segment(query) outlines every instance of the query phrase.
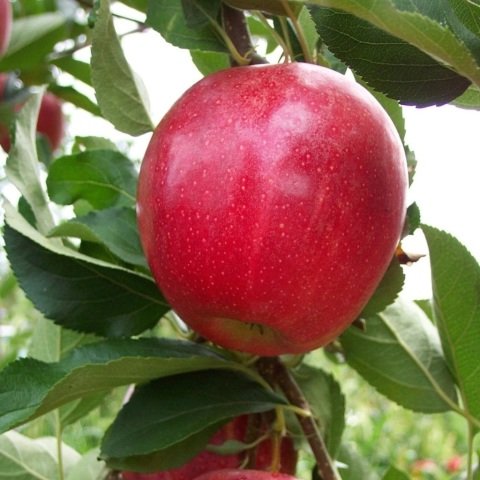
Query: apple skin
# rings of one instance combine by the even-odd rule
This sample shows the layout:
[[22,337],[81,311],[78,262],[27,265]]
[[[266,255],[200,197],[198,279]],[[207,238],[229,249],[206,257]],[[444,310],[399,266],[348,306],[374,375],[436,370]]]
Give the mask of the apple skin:
[[297,480],[296,478],[289,475],[278,473],[253,470],[244,470],[226,469],[224,470],[218,470],[206,473],[194,479],[195,480]]
[[[190,480],[199,475],[212,469],[225,468],[235,468],[240,464],[239,456],[235,454],[231,455],[220,455],[213,452],[203,451],[196,456],[184,466],[166,471],[162,471],[149,474],[144,473],[126,472],[122,473],[122,480]],[[242,438],[245,431],[245,423],[236,419],[230,422],[218,431],[211,439],[209,443],[216,445],[221,444],[228,440]]]
[[9,0],[0,0],[0,58],[6,51],[9,43],[12,26],[13,19],[12,14],[12,10],[11,5]]
[[138,222],[143,248],[158,286],[181,319],[202,336],[223,347],[265,356],[306,352],[329,343],[355,320],[373,293],[392,259],[405,220],[407,177],[404,149],[392,122],[378,102],[361,85],[329,69],[304,63],[239,67],[217,72],[199,81],[176,102],[157,127],[148,146],[140,172],[138,191]]
[[59,98],[50,92],[46,92],[43,97],[39,113],[37,125],[37,131],[46,137],[50,144],[52,151],[54,151],[58,149],[64,137],[65,131],[65,121],[62,109],[62,103]]
[[[37,123],[37,132],[43,134],[48,141],[52,151],[57,150],[62,142],[65,132],[65,120],[62,109],[62,103],[59,98],[50,92],[46,92],[43,97],[40,107]],[[7,153],[11,146],[9,137],[8,126],[0,123],[0,144]],[[3,99],[5,86],[7,79],[7,74],[0,74],[0,102]],[[13,110],[18,111],[21,107],[21,105],[15,105]]]
[[[148,474],[146,473],[122,472],[122,480],[190,480],[204,473],[212,470],[237,468],[244,463],[245,458],[244,453],[222,455],[208,451],[203,451],[182,467]],[[221,444],[228,440],[235,440],[245,441],[248,423],[248,416],[244,415],[236,418],[220,429],[211,439],[209,443],[215,445]],[[292,439],[287,436],[281,439],[280,448],[280,456],[281,462],[280,471],[286,473],[295,473],[298,455],[294,447]],[[271,467],[272,459],[272,441],[267,438],[257,445],[253,454],[252,463],[256,469],[265,470]],[[257,433],[260,437],[266,429],[264,424]]]

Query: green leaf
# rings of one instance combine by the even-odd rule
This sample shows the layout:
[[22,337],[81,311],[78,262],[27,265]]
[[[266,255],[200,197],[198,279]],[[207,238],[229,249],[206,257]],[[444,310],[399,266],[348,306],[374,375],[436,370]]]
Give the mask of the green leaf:
[[409,480],[409,476],[403,472],[392,466],[391,466],[384,475],[382,480]]
[[50,232],[49,236],[74,237],[87,241],[100,243],[107,247],[112,253],[125,262],[148,269],[148,266],[141,246],[137,228],[135,209],[124,207],[116,207],[98,211],[90,212],[88,215],[76,218],[67,222],[61,224]]
[[76,331],[106,336],[125,336],[136,335],[154,326],[169,309],[168,304],[161,295],[154,282],[144,276],[99,262],[80,260],[81,255],[68,255],[68,249],[57,251],[47,242],[39,243],[31,239],[6,225],[4,235],[8,259],[22,289],[38,310],[57,324]]
[[[146,471],[175,468],[179,466],[199,452],[214,432],[224,423],[242,414],[263,412],[285,404],[285,400],[255,381],[235,371],[202,371],[162,378],[137,389],[129,402],[125,405],[103,439],[101,456],[111,466],[121,469],[134,467]],[[185,442],[195,437],[194,444],[185,449]],[[173,458],[171,451],[179,451]]]
[[266,42],[266,53],[271,53],[278,47],[278,43],[273,34],[272,28],[267,25],[260,19],[252,15],[248,15],[246,18],[249,31],[252,37],[253,42],[255,45],[257,39],[261,39]]
[[403,109],[396,100],[394,100],[375,90],[370,88],[368,85],[364,85],[377,100],[388,114],[393,122],[398,133],[403,143],[405,140],[406,129],[405,126],[405,120],[403,114]]
[[51,91],[58,97],[67,102],[71,103],[77,107],[82,109],[92,114],[98,116],[102,116],[98,105],[85,95],[81,93],[73,87],[69,86],[64,86],[56,85],[51,87]]
[[75,136],[75,142],[72,148],[72,153],[78,153],[85,150],[108,150],[117,151],[117,145],[109,139],[103,137],[89,136],[84,137],[80,136]]
[[307,400],[311,408],[318,423],[325,440],[330,455],[335,458],[339,449],[344,428],[345,428],[345,398],[341,391],[340,387],[332,375],[328,374],[324,371],[315,367],[302,364],[299,368],[293,371],[295,378]]
[[[61,327],[42,317],[37,320],[34,327],[30,345],[28,352],[30,358],[46,362],[57,362],[73,349],[78,347],[83,344],[98,340],[96,337],[77,333]],[[63,428],[81,418],[93,409],[99,406],[104,399],[104,393],[83,397],[60,408],[59,415],[54,417],[53,421],[58,427]]]
[[27,70],[33,68],[44,62],[45,57],[52,52],[54,45],[65,37],[66,31],[66,19],[64,15],[59,12],[52,12],[15,19],[13,26],[12,33],[7,55],[0,60],[0,71],[13,71],[17,69]]
[[114,206],[134,206],[136,193],[137,173],[129,159],[117,151],[109,150],[92,150],[58,158],[50,167],[47,182],[48,193],[51,199],[58,204],[65,205],[73,204],[79,200],[87,200],[95,209],[102,209]]
[[[350,67],[375,89],[407,105],[427,106],[447,103],[462,94],[470,84],[469,80],[449,69],[408,41],[394,36],[393,32],[386,31],[367,21],[347,12],[330,8],[311,7],[312,14],[322,39],[326,42],[332,52]],[[418,14],[395,11],[396,16],[409,15],[412,20],[416,18],[433,23],[433,21]],[[440,24],[434,24],[440,28]]]
[[30,206],[34,214],[39,230],[44,233],[50,230],[54,224],[47,197],[40,179],[40,167],[36,153],[35,139],[37,119],[44,88],[39,93],[31,96],[18,114],[17,119],[15,133],[15,139],[6,162],[6,171],[7,177],[12,184],[16,186]]
[[59,412],[58,421],[62,428],[75,423],[99,406],[105,401],[105,392],[85,396],[75,401],[69,403],[59,408]]
[[[11,431],[0,436],[0,479],[10,480],[14,478],[17,480],[39,480],[54,479],[58,477],[57,450],[57,442],[55,438],[51,437],[46,437],[34,439],[29,438],[15,431]],[[62,443],[62,455],[64,471],[67,475],[72,468],[80,459],[80,455],[76,451]]]
[[95,449],[83,455],[81,459],[71,468],[65,480],[106,480],[108,472],[104,462],[98,460],[99,451]]
[[421,213],[417,203],[413,203],[407,208],[406,225],[408,234],[414,234],[415,230],[419,228],[421,224]]
[[480,367],[479,361],[480,355],[480,266],[474,258],[460,242],[449,234],[429,226],[421,226],[428,243],[432,276],[433,300],[435,322],[439,331],[448,366],[455,377],[460,390],[463,406],[468,413],[475,419],[477,428],[480,427],[480,390],[478,382]]
[[186,24],[190,28],[194,29],[198,28],[202,28],[210,24],[211,19],[216,19],[220,11],[220,0],[181,0],[182,7]]
[[474,1],[470,0],[447,0],[452,10],[456,16],[461,22],[464,25],[474,34],[478,37],[480,37],[480,5]]
[[140,383],[160,377],[213,368],[220,369],[245,370],[242,365],[230,362],[208,347],[184,341],[151,338],[138,340],[128,339],[110,339],[79,347],[57,363],[47,363],[29,358],[18,360],[10,364],[0,372],[0,431],[6,431],[40,416],[61,406],[89,395],[107,392],[113,388],[134,383]]
[[51,63],[55,65],[65,72],[69,73],[71,75],[75,78],[92,87],[90,64],[76,59],[70,56],[64,56],[54,59]]
[[217,445],[212,443],[209,443],[206,448],[207,452],[212,452],[221,455],[233,455],[247,451],[251,448],[251,444],[245,443],[238,440],[227,440],[221,444]]
[[368,303],[364,308],[360,316],[363,318],[367,318],[383,311],[388,306],[394,302],[403,288],[405,277],[404,273],[397,259],[394,257],[389,266],[380,283]]
[[147,9],[148,4],[148,0],[121,0],[121,4],[122,3],[126,5],[143,13],[145,13]]
[[365,333],[354,327],[349,328],[340,338],[348,363],[382,394],[404,407],[416,411],[430,413],[447,411],[455,405],[456,399],[455,385],[442,353],[437,331],[423,311],[413,302],[400,299],[382,312],[367,319]]
[[315,52],[319,41],[319,37],[318,33],[316,29],[316,25],[308,8],[302,8],[298,16],[298,22],[300,26],[306,41],[307,48],[311,55]]
[[302,62],[306,61],[302,47],[301,43],[299,42],[298,37],[291,23],[283,23],[279,17],[273,17],[273,23],[274,27],[278,34],[282,36],[287,44],[289,48],[289,52],[293,61]]
[[92,55],[91,59],[92,81],[96,92],[97,100],[103,116],[113,124],[118,130],[131,135],[140,135],[152,131],[154,127],[148,109],[145,89],[140,79],[132,71],[125,57],[118,37],[115,31],[108,0],[100,0],[100,6],[92,36]]
[[[356,446],[352,443],[343,443],[338,454],[336,459],[339,463],[339,470],[342,480],[379,480],[378,476],[375,472],[373,466],[369,463],[367,458],[358,451]],[[312,480],[320,480],[318,475],[316,467],[312,476]]]
[[192,60],[195,65],[200,72],[205,76],[220,70],[230,67],[230,59],[229,55],[224,53],[210,52],[206,52],[198,50],[191,50],[190,52]]
[[202,28],[190,28],[187,24],[185,19],[181,0],[157,0],[149,3],[147,14],[147,24],[160,33],[166,41],[178,47],[182,48],[214,52],[229,53],[224,44],[219,38],[213,27],[209,25]]
[[29,356],[38,360],[48,362],[53,362],[58,361],[71,351],[83,344],[98,340],[98,338],[92,335],[81,334],[58,326],[46,319],[41,317],[35,323],[32,334],[31,340],[28,351]]
[[441,10],[443,6],[444,15],[446,22],[458,38],[467,46],[477,62],[480,62],[480,39],[478,33],[480,31],[478,23],[480,19],[478,15],[480,11],[480,6],[468,0],[441,0],[440,5]]
[[420,300],[415,300],[415,302],[423,311],[432,322],[434,321],[434,317],[432,301],[431,299],[422,299]]
[[468,109],[473,110],[480,110],[480,90],[476,87],[472,86],[465,91],[461,96],[456,98],[452,103],[454,105],[460,108]]
[[[390,0],[339,0],[335,2],[335,7],[358,17],[370,23],[378,28],[403,41],[416,47],[425,53],[476,84],[480,86],[480,70],[475,60],[466,45],[457,38],[449,28],[426,16],[411,12],[407,12],[397,9]],[[308,0],[313,4],[326,7],[331,7],[331,0]],[[410,6],[411,2],[401,2],[401,6]],[[421,2],[426,5],[432,2]]]

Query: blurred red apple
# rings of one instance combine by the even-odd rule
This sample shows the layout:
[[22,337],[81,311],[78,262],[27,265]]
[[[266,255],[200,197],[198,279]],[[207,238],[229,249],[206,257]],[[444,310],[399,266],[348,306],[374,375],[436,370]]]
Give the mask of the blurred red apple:
[[219,470],[206,473],[194,479],[195,480],[297,480],[296,478],[285,474],[261,471],[257,470],[237,470],[231,469],[229,470]]
[[[62,104],[59,98],[50,92],[46,92],[42,99],[37,122],[37,132],[45,136],[49,143],[50,148],[54,151],[58,149],[64,136],[65,128],[65,121],[62,109]],[[0,123],[0,144],[7,153],[11,148],[9,135],[8,126]],[[6,74],[0,74],[0,102],[5,101],[5,87],[8,78]],[[18,104],[13,106],[14,111],[18,111],[22,106]]]
[[[245,462],[245,452],[228,455],[223,455],[205,450],[192,459],[184,466],[174,469],[148,474],[144,473],[126,472],[121,473],[123,480],[190,480],[204,473],[212,470],[237,468]],[[213,445],[220,445],[229,440],[247,441],[246,437],[247,432],[249,417],[245,415],[237,418],[220,429],[212,438],[209,443]],[[273,456],[273,444],[271,438],[266,438],[249,452],[252,456],[250,462],[256,469],[265,470],[271,468]],[[292,441],[290,437],[282,437],[280,445],[280,471],[286,473],[294,473],[296,469],[297,454]],[[265,434],[267,427],[264,422],[251,432],[253,441]]]
[[460,471],[462,467],[463,461],[462,457],[458,455],[455,455],[450,458],[446,461],[445,469],[447,472],[452,474]]
[[439,470],[439,468],[437,464],[434,460],[430,459],[419,459],[412,464],[411,471],[414,474],[429,473],[433,474],[435,472]]
[[12,25],[12,10],[11,5],[9,0],[0,0],[0,58],[6,51],[9,43]]
[[404,149],[393,124],[378,102],[362,86],[331,70],[311,64],[293,63],[232,68],[207,76],[188,90],[167,113],[154,132],[142,164],[138,188],[138,219],[143,248],[156,281],[177,314],[196,332],[223,347],[266,356],[310,351],[331,341],[354,321],[373,293],[392,259],[404,222],[407,179]]

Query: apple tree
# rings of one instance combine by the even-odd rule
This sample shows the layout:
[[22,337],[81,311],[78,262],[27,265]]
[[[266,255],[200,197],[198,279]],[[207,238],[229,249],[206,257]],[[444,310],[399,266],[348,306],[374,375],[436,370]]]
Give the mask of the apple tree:
[[[393,461],[375,468],[346,444],[346,398],[338,371],[356,372],[387,401],[428,417],[449,412],[464,421],[466,444],[463,466],[451,466],[456,478],[479,479],[477,434],[480,424],[480,266],[456,237],[422,221],[420,209],[406,192],[415,179],[416,157],[406,142],[402,105],[480,109],[480,4],[472,0],[414,1],[290,0],[39,0],[0,0],[0,137],[3,165],[3,240],[10,291],[21,291],[32,306],[21,310],[30,326],[24,342],[0,367],[0,478],[48,479],[275,479],[410,479]],[[130,66],[121,43],[126,34],[143,35],[148,29],[172,45],[190,52],[192,62],[204,77],[179,100],[156,127],[148,108],[148,91]],[[406,270],[417,261],[430,263],[433,298],[414,301],[402,293]],[[108,122],[125,141],[115,141],[99,132],[79,136],[61,113],[62,105],[73,116],[82,111]],[[66,441],[66,434],[92,412],[101,408],[93,450],[82,454]],[[125,144],[144,134],[153,137],[142,163]],[[428,248],[423,259],[403,245],[413,232],[424,234]],[[171,69],[160,57],[152,59],[166,77]],[[119,20],[132,27],[120,34]]]

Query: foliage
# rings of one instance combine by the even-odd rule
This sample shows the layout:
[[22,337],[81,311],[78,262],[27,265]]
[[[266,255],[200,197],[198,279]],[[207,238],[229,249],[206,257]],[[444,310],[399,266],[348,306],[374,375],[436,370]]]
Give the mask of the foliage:
[[[311,61],[344,72],[347,67],[382,103],[405,141],[401,104],[423,106],[451,104],[470,109],[480,109],[480,4],[467,0],[443,0],[436,2],[389,0],[289,1],[269,0],[255,2],[262,8],[235,12],[245,20],[229,30],[224,25],[227,2],[192,0],[124,0],[110,6],[108,0],[90,1],[15,0],[13,29],[9,47],[0,61],[0,72],[18,75],[21,85],[15,95],[26,100],[10,125],[13,142],[5,164],[3,241],[10,268],[1,279],[0,374],[0,478],[102,479],[117,468],[152,470],[180,465],[204,448],[213,432],[238,414],[274,411],[296,437],[301,454],[297,475],[302,479],[318,478],[314,458],[291,411],[299,411],[269,385],[256,369],[254,359],[203,344],[175,317],[153,281],[138,238],[135,208],[137,162],[108,139],[72,137],[59,152],[43,152],[34,129],[45,87],[74,108],[105,119],[127,137],[153,131],[146,87],[130,66],[122,47],[123,36],[152,29],[176,47],[189,50],[196,66],[204,75],[233,64],[258,63],[264,53],[269,59]],[[461,454],[465,478],[472,480],[477,459],[474,438],[480,427],[480,385],[478,381],[480,350],[480,266],[456,238],[432,226],[421,225],[418,206],[409,207],[409,234],[419,226],[427,239],[432,273],[433,300],[420,306],[402,297],[403,275],[399,253],[358,321],[322,352],[315,351],[302,358],[283,359],[306,397],[331,455],[339,462],[342,479],[460,478],[460,473],[435,464],[431,474],[423,473],[415,448],[425,456]],[[260,54],[244,42],[246,27],[265,48]],[[448,432],[459,440],[456,446],[450,437],[437,441],[438,451],[426,439]],[[130,15],[130,31],[123,35],[116,32],[121,18]],[[412,178],[415,170],[415,157],[405,144]],[[7,122],[6,97],[0,107],[0,123]],[[91,62],[79,60],[77,52],[90,50]],[[136,385],[135,393],[124,400],[125,387]],[[404,442],[411,443],[406,453],[397,447]],[[397,440],[380,449],[389,435]],[[85,425],[92,430],[88,439],[82,430]],[[424,422],[436,418],[435,428]]]

